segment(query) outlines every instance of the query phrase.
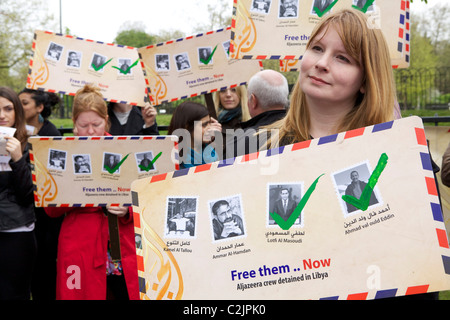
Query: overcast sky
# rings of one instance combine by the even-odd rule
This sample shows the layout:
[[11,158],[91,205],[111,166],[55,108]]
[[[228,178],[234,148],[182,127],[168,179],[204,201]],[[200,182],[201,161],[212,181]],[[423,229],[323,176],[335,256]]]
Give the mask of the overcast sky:
[[[47,0],[48,6],[56,21],[56,30],[47,30],[59,33],[59,3],[62,2],[62,18],[63,32],[67,26],[71,33],[82,38],[106,42],[113,42],[121,26],[128,21],[142,21],[146,26],[146,32],[156,34],[161,30],[181,30],[187,35],[195,34],[194,29],[198,24],[206,24],[209,19],[207,4],[213,4],[214,0],[117,0]],[[413,12],[420,12],[431,6],[441,2],[447,2],[450,0],[428,0],[428,5],[419,0],[414,0],[410,7]],[[233,1],[229,0],[230,16]]]

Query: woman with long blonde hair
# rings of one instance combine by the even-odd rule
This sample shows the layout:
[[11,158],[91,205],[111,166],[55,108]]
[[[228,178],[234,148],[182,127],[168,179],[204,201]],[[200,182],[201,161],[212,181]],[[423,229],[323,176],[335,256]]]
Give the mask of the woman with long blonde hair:
[[213,93],[213,99],[218,121],[222,126],[223,130],[230,129],[235,129],[239,128],[240,123],[247,121],[251,118],[247,104],[247,89],[245,85],[223,89]]
[[271,148],[281,145],[294,143],[393,120],[396,97],[396,92],[388,47],[381,30],[369,25],[366,15],[356,9],[344,9],[325,17],[314,29],[308,42],[302,61],[299,78],[292,92],[290,106],[287,116],[266,129],[278,129],[277,134],[272,135],[267,147]]

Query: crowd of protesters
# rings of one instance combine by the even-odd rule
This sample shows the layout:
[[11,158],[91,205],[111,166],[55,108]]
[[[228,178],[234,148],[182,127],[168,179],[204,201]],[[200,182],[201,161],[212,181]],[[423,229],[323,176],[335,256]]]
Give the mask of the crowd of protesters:
[[[381,30],[368,27],[366,16],[357,10],[347,9],[325,16],[313,31],[303,57],[299,77],[291,93],[287,81],[281,73],[266,69],[254,75],[246,85],[225,89],[214,94],[217,119],[213,118],[204,105],[192,102],[184,102],[175,110],[170,123],[168,134],[180,136],[180,168],[187,168],[251,152],[251,139],[264,129],[275,133],[262,142],[257,140],[257,149],[271,148],[394,120],[396,116],[396,94],[388,48]],[[8,154],[10,170],[0,171],[0,300],[111,299],[140,299],[135,248],[132,209],[124,207],[72,208],[38,208],[34,206],[33,186],[30,167],[27,125],[32,126],[36,135],[43,136],[59,136],[59,132],[48,119],[53,106],[58,103],[58,96],[51,93],[26,89],[18,94],[7,87],[0,87],[0,127],[15,128],[14,134],[1,136]],[[75,94],[72,114],[74,134],[80,136],[126,135],[159,135],[155,107],[148,105],[139,107],[115,103],[106,103],[99,89],[89,84]],[[107,214],[118,216],[121,251],[121,261],[112,261],[110,253]],[[82,281],[81,289],[68,288],[70,273],[65,272],[72,266],[78,266]],[[450,186],[450,144],[442,165],[442,180],[445,185]],[[239,128],[242,136],[234,135],[232,141],[227,140],[228,132]]]

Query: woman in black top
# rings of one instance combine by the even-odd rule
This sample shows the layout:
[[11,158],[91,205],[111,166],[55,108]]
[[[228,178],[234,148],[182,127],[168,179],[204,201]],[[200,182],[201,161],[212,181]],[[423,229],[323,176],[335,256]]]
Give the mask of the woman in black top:
[[61,135],[58,129],[48,119],[52,112],[52,108],[60,102],[59,98],[56,94],[43,91],[28,89],[24,89],[18,94],[23,107],[27,124],[36,128],[36,134],[40,136],[59,136]]
[[31,277],[36,254],[36,243],[34,231],[34,225],[35,221],[33,187],[29,159],[24,111],[17,95],[14,91],[6,87],[0,87],[0,126],[16,129],[14,134],[3,135],[1,139],[5,146],[6,152],[11,158],[8,164],[10,169],[4,167],[0,173],[0,255],[1,259],[0,268],[0,300],[26,300],[30,298],[30,291]]
[[[33,299],[37,301],[52,300],[56,300],[56,266],[57,246],[60,229],[63,217],[59,218],[51,218],[45,213],[44,208],[35,208],[36,220],[35,229],[38,251],[35,268],[33,272],[31,292]],[[40,136],[61,136],[61,134],[54,124],[47,119],[51,114],[52,108],[60,102],[58,95],[48,92],[29,89],[24,89],[19,95],[24,111],[27,124],[32,126],[36,129],[35,133]]]
[[148,104],[141,109],[141,108],[127,104],[116,103],[110,102],[108,105],[108,114],[110,125],[109,134],[114,135],[159,135],[156,120],[156,111],[154,107]]

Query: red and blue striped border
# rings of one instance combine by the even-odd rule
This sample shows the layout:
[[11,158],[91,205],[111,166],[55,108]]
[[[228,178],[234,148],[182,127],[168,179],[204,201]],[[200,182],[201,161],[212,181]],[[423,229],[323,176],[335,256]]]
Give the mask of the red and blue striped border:
[[[433,220],[442,223],[442,228],[436,228],[437,245],[444,249],[449,249],[449,244],[445,228],[443,215],[439,201],[435,178],[433,177],[424,176],[424,181],[430,196],[436,197],[435,201],[430,202],[430,206]],[[294,151],[306,149],[312,146],[312,139],[294,144],[251,154],[223,160],[217,163],[217,168],[221,168],[257,159],[262,156],[267,157],[280,154],[286,151]],[[344,140],[362,136],[365,134],[373,134],[392,129],[394,125],[395,121],[392,121],[371,126],[357,129],[341,133],[319,138],[317,144],[318,146],[336,142],[340,135],[344,135]],[[154,183],[166,180],[168,178],[175,178],[183,176],[205,172],[214,167],[214,164],[205,164],[200,166],[179,170],[172,173],[167,173],[157,176],[152,177],[150,183]],[[418,156],[420,159],[424,172],[429,174],[433,172],[430,156],[428,152],[419,152]],[[429,289],[429,284],[407,287],[405,295],[409,295],[427,293]],[[375,299],[387,298],[396,296],[398,292],[398,288],[377,291],[375,295]],[[415,134],[418,145],[427,147],[427,143],[424,128],[415,128]],[[362,292],[349,295],[343,299],[350,300],[364,300],[368,298],[369,292]],[[450,275],[450,256],[442,255],[444,273]],[[343,297],[335,296],[321,298],[320,300],[337,300]]]
[[[56,33],[48,31],[43,31],[45,34],[54,35],[67,38],[72,39],[94,43],[105,45],[113,47],[123,48],[131,50],[138,50],[134,47],[105,42],[92,40],[74,36],[70,35],[65,35],[60,33]],[[31,83],[30,82],[30,76],[32,72],[32,68],[34,61],[34,57],[36,45],[37,33],[34,33],[34,36],[32,46],[33,54],[30,60],[28,73],[27,80],[27,84]],[[76,92],[70,92],[52,89],[40,87],[36,88],[36,90],[44,91],[72,96],[75,96]],[[116,103],[130,104],[131,105],[136,106],[139,104],[136,102],[128,101],[113,99],[109,99],[109,100],[105,98],[104,100]],[[143,72],[145,79],[145,74],[144,69],[142,66],[142,60],[141,62],[141,69]],[[146,87],[147,92],[150,92],[150,88]],[[139,56],[138,51],[136,56],[140,57]]]
[[[111,140],[131,140],[129,141],[138,140],[160,140],[171,139],[171,136],[71,136],[67,137],[61,136],[54,136],[50,137],[35,137],[41,141],[50,141],[48,140],[60,141],[64,140],[71,141],[78,140],[83,141],[92,140],[90,141]],[[108,205],[113,206],[117,206],[130,207],[133,205],[132,201],[129,203],[115,203],[111,204],[103,203],[89,203],[85,204],[79,203],[68,203],[60,204],[50,203],[46,205],[49,207],[105,207]],[[33,169],[32,174],[32,178],[35,192],[37,188],[37,181],[35,173]],[[32,148],[30,148],[30,162],[34,165],[35,161],[34,154]],[[173,141],[175,150],[178,150],[178,141]],[[179,165],[177,162],[175,165],[175,170],[179,170]],[[37,196],[36,192],[34,194],[35,201]],[[176,158],[178,157],[178,153],[176,153]],[[131,192],[130,195],[131,198]]]

